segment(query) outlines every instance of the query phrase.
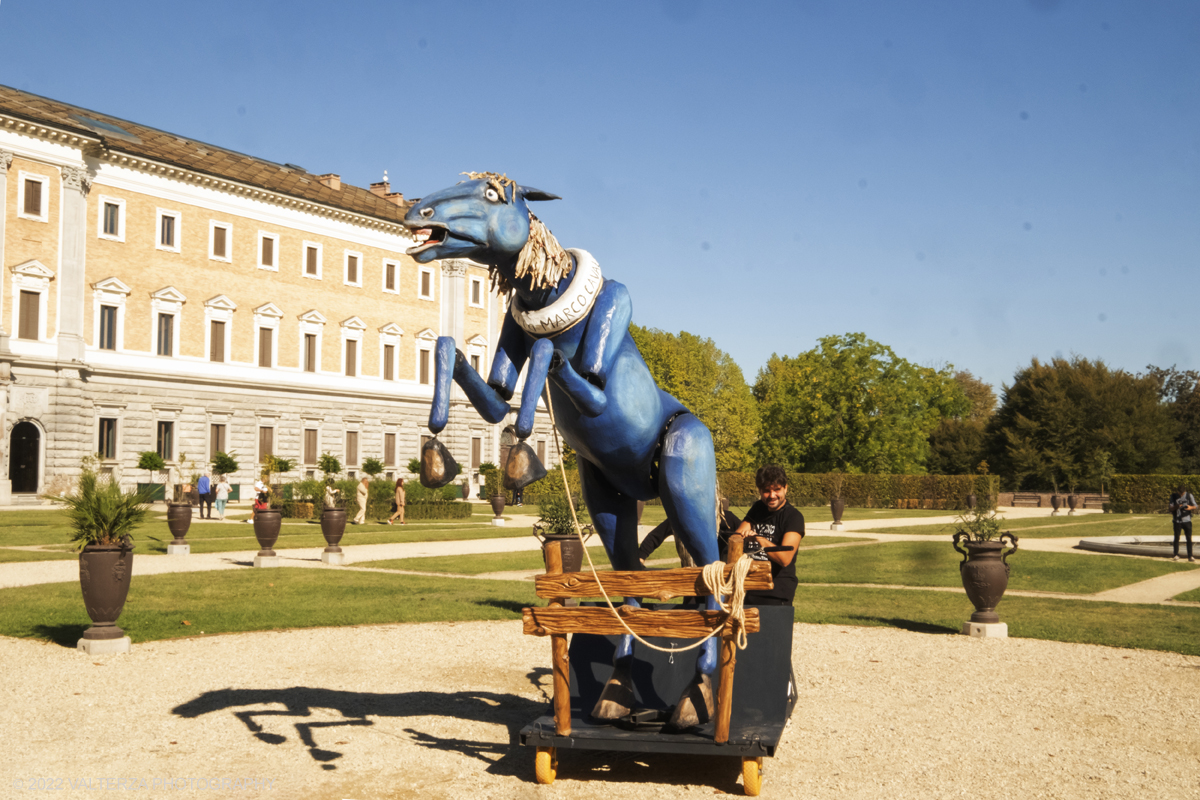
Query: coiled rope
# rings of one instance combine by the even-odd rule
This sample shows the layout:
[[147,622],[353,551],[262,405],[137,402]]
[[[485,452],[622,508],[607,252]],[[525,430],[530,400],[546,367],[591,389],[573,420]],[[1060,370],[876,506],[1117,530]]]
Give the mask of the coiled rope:
[[[687,652],[699,648],[707,641],[722,632],[732,621],[737,631],[736,645],[739,650],[743,650],[748,646],[743,605],[745,596],[745,579],[755,561],[744,553],[734,565],[728,582],[724,578],[724,563],[717,561],[704,566],[702,574],[705,585],[709,592],[716,597],[719,608],[726,615],[721,625],[714,627],[707,635],[686,647],[662,647],[649,642],[632,630],[613,604],[600,579],[585,543],[568,482],[550,393],[548,385],[543,394],[550,415],[559,465],[576,535],[591,572],[610,611],[629,635],[643,645],[653,650],[674,654]],[[729,595],[729,602],[725,603],[724,595]]]

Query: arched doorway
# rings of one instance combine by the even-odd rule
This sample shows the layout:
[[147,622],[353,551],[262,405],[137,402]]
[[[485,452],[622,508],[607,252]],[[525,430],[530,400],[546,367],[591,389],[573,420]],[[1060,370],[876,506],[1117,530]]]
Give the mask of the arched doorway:
[[28,421],[23,421],[16,424],[11,432],[9,473],[12,493],[37,493],[39,486],[39,465],[41,445],[41,432],[36,425]]

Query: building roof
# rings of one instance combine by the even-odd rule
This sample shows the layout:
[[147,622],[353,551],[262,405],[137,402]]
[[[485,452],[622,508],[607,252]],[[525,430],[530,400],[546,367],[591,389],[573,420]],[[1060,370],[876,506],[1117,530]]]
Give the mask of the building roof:
[[339,189],[328,186],[301,167],[275,163],[104,114],[0,85],[0,115],[47,126],[92,140],[99,140],[107,154],[126,154],[197,173],[235,182],[395,223],[400,222],[411,203],[395,203],[369,190],[341,183]]

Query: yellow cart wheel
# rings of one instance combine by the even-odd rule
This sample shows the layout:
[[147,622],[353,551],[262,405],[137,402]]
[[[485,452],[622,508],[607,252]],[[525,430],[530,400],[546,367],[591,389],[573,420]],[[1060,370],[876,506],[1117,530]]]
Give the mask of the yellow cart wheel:
[[754,797],[760,795],[763,776],[763,759],[759,757],[757,758],[743,758],[742,769],[745,795]]
[[535,759],[535,767],[536,783],[547,785],[554,783],[557,769],[556,747],[537,747]]

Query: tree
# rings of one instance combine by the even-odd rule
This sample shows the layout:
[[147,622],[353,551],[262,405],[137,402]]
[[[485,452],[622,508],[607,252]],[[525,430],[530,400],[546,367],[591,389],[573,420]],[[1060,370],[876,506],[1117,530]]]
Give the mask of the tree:
[[1180,464],[1174,441],[1176,424],[1167,406],[1159,401],[1159,383],[1153,376],[1136,376],[1121,370],[1110,370],[1102,360],[1091,361],[1077,356],[1070,359],[1056,358],[1045,364],[1034,358],[1030,366],[1017,372],[1011,387],[1005,387],[1001,406],[988,425],[986,448],[990,465],[1013,487],[1074,488],[1081,480],[1098,486],[1105,472],[1147,474],[1176,471]]
[[819,472],[922,473],[929,448],[928,437],[944,417],[963,415],[970,406],[961,386],[952,378],[949,367],[940,370],[914,365],[861,333],[823,337],[816,348],[794,357],[773,355],[756,379],[753,392],[759,403],[763,435],[756,448],[761,462],[775,462],[800,472]]
[[751,448],[758,435],[759,417],[755,402],[740,368],[728,354],[718,348],[713,341],[685,332],[676,334],[630,324],[630,332],[659,387],[675,397],[707,426],[712,435],[718,470],[737,470],[749,466]]
[[1158,383],[1160,400],[1167,405],[1178,426],[1175,439],[1181,462],[1181,470],[1187,474],[1200,473],[1200,373],[1192,370],[1180,371],[1174,367],[1163,369],[1152,365],[1147,367],[1147,375]]
[[164,459],[155,451],[143,451],[139,453],[139,460],[137,466],[140,469],[144,469],[152,473],[151,477],[153,480],[153,473],[158,473],[165,469],[166,465]]
[[373,479],[384,471],[384,465],[380,460],[373,458],[365,458],[362,463],[362,471]]
[[978,465],[984,455],[985,431],[986,423],[995,412],[996,396],[991,386],[975,377],[968,371],[959,371],[953,377],[963,391],[969,405],[963,414],[943,419],[929,437],[930,450],[926,465],[930,473],[951,475],[972,474],[978,471]]
[[327,480],[340,474],[342,470],[342,466],[340,460],[335,456],[330,453],[326,452],[320,455],[318,459],[317,466],[322,472],[323,478]]
[[234,473],[239,469],[239,465],[235,458],[235,453],[217,452],[212,461],[214,471],[220,475],[229,475]]

